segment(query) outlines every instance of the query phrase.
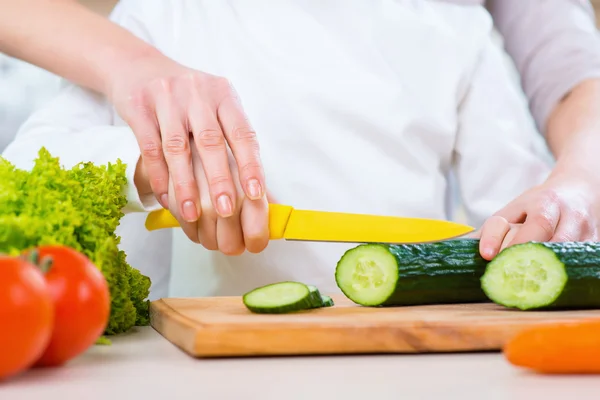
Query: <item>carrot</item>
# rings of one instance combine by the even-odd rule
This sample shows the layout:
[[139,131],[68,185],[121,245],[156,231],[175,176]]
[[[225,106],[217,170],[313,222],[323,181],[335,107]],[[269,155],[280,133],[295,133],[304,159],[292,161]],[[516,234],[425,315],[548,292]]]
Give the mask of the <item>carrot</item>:
[[600,319],[592,319],[571,323],[557,323],[536,325],[525,329],[517,334],[507,342],[503,349],[504,356],[513,365],[530,369],[541,373],[558,374],[600,374]]

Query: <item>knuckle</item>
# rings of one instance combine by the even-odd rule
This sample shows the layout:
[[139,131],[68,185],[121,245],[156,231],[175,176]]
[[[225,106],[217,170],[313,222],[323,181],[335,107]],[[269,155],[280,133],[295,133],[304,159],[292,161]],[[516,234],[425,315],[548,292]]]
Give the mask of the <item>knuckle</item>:
[[235,127],[232,131],[232,139],[237,142],[250,143],[252,144],[257,143],[257,136],[256,131],[251,128],[247,126],[241,127]]
[[161,176],[153,176],[150,180],[151,187],[155,188],[155,190],[159,191],[163,191],[168,187],[168,183],[167,179]]
[[141,153],[142,157],[150,161],[156,161],[161,159],[162,155],[162,147],[156,142],[151,140],[142,144]]
[[194,184],[193,180],[184,179],[180,179],[176,181],[175,180],[174,185],[175,191],[178,192],[192,188],[193,188]]
[[224,77],[220,76],[214,76],[212,79],[213,84],[215,88],[216,89],[223,92],[229,92],[232,90],[233,86],[230,80]]
[[226,175],[222,174],[217,174],[208,178],[208,183],[210,187],[217,187],[222,185],[226,185],[230,183],[230,178]]
[[171,78],[166,77],[168,78],[161,78],[156,81],[156,86],[160,92],[164,94],[168,94],[172,93],[173,85]]
[[572,211],[572,215],[571,217],[576,223],[581,224],[589,222],[589,214],[587,211],[580,209],[576,209]]
[[256,161],[250,161],[246,163],[240,168],[240,174],[244,175],[249,174],[255,174],[260,172],[262,168],[260,163]]
[[543,204],[551,203],[560,204],[561,202],[561,197],[555,190],[547,188],[549,189],[545,189],[540,192],[540,196],[542,200],[540,203]]
[[189,154],[190,150],[189,141],[185,135],[179,134],[175,134],[168,136],[164,143],[164,153],[171,155],[176,155]]
[[225,145],[225,140],[222,134],[216,129],[203,129],[197,133],[196,138],[198,145],[207,150],[220,150],[224,149]]
[[147,102],[146,95],[144,91],[140,90],[136,90],[128,96],[126,102],[131,113],[136,115],[145,116],[151,116],[151,110]]

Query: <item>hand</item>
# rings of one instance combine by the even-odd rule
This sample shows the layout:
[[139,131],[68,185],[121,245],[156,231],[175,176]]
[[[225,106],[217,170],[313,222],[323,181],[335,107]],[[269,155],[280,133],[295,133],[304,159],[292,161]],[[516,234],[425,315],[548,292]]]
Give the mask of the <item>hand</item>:
[[571,174],[564,174],[556,173],[542,184],[526,192],[514,200],[485,222],[480,233],[480,254],[486,259],[491,260],[501,250],[509,246],[530,241],[552,242],[577,241],[597,241],[600,228],[600,185],[596,184],[594,178],[575,173]]
[[[184,232],[193,242],[201,244],[208,250],[217,250],[227,255],[238,255],[243,253],[246,249],[252,253],[257,253],[265,249],[269,240],[269,231],[268,227],[269,213],[268,205],[266,196],[258,200],[248,199],[238,187],[238,197],[235,202],[236,207],[230,217],[222,217],[217,214],[212,205],[208,189],[209,182],[203,170],[203,165],[197,147],[193,145],[194,139],[192,139],[192,161],[195,175],[199,186],[201,210],[200,218],[195,222],[188,222],[183,219],[176,206],[175,198],[172,194],[174,190],[169,190],[169,207],[173,215],[179,222]],[[232,156],[229,160],[234,182],[239,182],[237,169]],[[173,182],[171,179],[170,184],[172,189]]]
[[[237,206],[230,217],[221,217],[214,210],[208,189],[208,181],[204,172],[197,148],[191,139],[192,164],[199,187],[201,211],[198,221],[188,222],[183,219],[178,209],[173,188],[173,180],[168,181],[170,186],[168,203],[167,207],[178,221],[182,229],[189,239],[196,243],[202,244],[207,250],[218,250],[227,255],[239,255],[246,249],[253,253],[257,253],[265,249],[268,244],[269,238],[268,219],[269,213],[267,201],[272,201],[273,197],[268,191],[264,198],[257,200],[251,200],[244,196],[242,190],[237,190],[238,196],[235,203]],[[140,158],[137,165],[135,176],[135,184],[140,196],[144,197],[152,193],[145,167]],[[237,167],[230,156],[229,160],[234,182],[239,182]]]
[[[118,113],[132,129],[140,146],[143,164],[153,192],[162,206],[178,213],[185,222],[193,223],[200,219],[213,219],[214,215],[202,216],[202,210],[208,210],[207,198],[219,218],[231,218],[232,222],[241,208],[238,190],[248,199],[262,205],[266,190],[265,180],[256,135],[249,122],[234,89],[226,79],[187,68],[157,53],[153,53],[137,59],[115,70],[107,92]],[[192,161],[190,137],[193,137],[202,164],[203,176],[194,175]],[[232,150],[240,175],[239,183],[234,181],[228,160],[228,147]],[[173,201],[169,200],[170,195],[174,196]]]

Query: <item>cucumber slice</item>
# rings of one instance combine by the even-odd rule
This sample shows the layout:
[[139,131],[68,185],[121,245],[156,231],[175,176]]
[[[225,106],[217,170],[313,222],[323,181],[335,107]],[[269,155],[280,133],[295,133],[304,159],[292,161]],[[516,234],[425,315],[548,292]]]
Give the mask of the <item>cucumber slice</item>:
[[395,291],[399,276],[397,263],[395,257],[385,246],[376,244],[365,244],[351,249],[344,253],[336,268],[336,282],[344,294],[351,300],[360,305],[369,306],[379,305],[385,302]]
[[600,243],[551,243],[529,242],[508,247],[501,251],[489,264],[481,280],[482,288],[491,301],[501,305],[522,310],[543,309],[600,308]]
[[287,281],[267,285],[257,288],[247,293],[243,297],[243,304],[251,311],[257,313],[265,313],[276,314],[292,312],[314,308],[315,300],[315,293],[311,291],[307,285],[297,282]]
[[319,290],[316,286],[311,285],[307,285],[308,288],[310,293],[309,300],[313,308],[317,308],[323,306],[322,296]]
[[330,296],[324,295],[322,297],[322,307],[329,307],[334,306],[334,302],[332,298]]

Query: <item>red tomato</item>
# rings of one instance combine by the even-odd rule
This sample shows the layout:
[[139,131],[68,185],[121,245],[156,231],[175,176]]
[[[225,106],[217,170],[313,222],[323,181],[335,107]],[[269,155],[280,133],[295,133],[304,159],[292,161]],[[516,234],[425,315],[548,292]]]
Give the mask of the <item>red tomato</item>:
[[83,254],[71,248],[63,246],[42,246],[37,248],[41,264],[47,256],[53,261],[45,276],[55,306],[55,321],[51,340],[45,352],[37,362],[36,366],[58,366],[84,352],[102,335],[107,325],[110,312],[110,297],[108,284],[99,269]]
[[42,273],[37,267],[19,258],[0,255],[0,379],[4,379],[18,374],[31,367],[42,354],[50,340],[53,327],[53,304],[50,292],[46,284]]

